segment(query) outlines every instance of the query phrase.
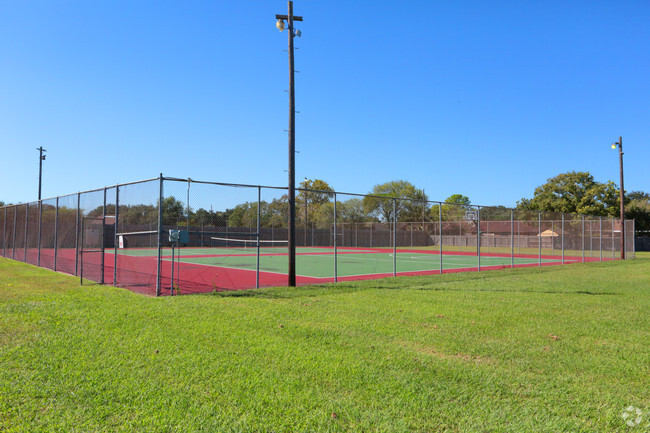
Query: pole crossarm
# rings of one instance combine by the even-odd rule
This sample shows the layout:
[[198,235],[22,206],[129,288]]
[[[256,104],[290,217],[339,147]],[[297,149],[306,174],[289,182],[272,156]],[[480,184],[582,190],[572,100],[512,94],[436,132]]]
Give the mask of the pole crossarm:
[[[289,16],[288,15],[284,15],[276,14],[275,18],[277,19],[284,20],[289,20]],[[303,21],[303,17],[301,16],[297,16],[293,15],[292,18],[293,21]]]

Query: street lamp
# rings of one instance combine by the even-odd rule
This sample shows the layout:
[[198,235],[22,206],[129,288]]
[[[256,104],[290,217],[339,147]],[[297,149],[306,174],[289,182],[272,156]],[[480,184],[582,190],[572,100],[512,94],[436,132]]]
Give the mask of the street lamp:
[[624,260],[625,258],[625,231],[624,208],[624,186],[623,163],[623,156],[622,141],[622,137],[619,136],[619,141],[612,143],[611,148],[615,150],[618,146],[619,153],[620,171],[620,215],[621,237],[621,259]]
[[293,21],[302,21],[302,16],[293,16],[293,2],[288,0],[288,15],[276,15],[276,27],[282,32],[285,28],[285,20],[287,21],[288,37],[289,75],[289,127],[288,131],[289,139],[289,158],[288,201],[289,208],[288,227],[288,253],[289,257],[288,276],[288,286],[295,287],[296,283],[296,267],[295,210],[295,99],[294,76],[294,49],[293,38],[296,36],[301,37],[301,32],[293,27]]
[[45,150],[42,146],[38,148],[35,150],[39,150],[39,181],[38,198],[39,202],[41,200],[42,182],[42,161],[46,159],[46,155],[44,155],[44,152],[46,152],[46,148]]

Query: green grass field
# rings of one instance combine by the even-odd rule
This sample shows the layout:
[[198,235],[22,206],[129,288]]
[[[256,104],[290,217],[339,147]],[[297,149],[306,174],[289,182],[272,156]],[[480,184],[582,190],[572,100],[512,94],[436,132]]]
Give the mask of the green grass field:
[[[633,432],[650,430],[650,344],[650,255],[637,254],[637,260],[419,277],[405,277],[294,288],[277,288],[176,297],[150,298],[109,286],[79,286],[76,278],[0,258],[0,432],[60,431],[65,432],[317,432]],[[629,405],[642,410],[640,425],[628,427],[621,415]]]

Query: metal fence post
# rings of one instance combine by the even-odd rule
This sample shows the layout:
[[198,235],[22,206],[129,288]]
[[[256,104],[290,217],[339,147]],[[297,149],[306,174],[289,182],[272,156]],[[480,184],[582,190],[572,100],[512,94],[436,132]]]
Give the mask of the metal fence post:
[[481,220],[480,219],[480,207],[481,206],[477,207],[477,245],[478,267],[478,271],[481,271],[481,250],[480,252],[481,244],[481,231],[480,224]]
[[[186,223],[186,227],[189,233],[190,219],[190,192],[191,180],[192,179],[188,178],[187,183],[187,212]],[[179,269],[180,271],[180,267],[179,265]]]
[[556,236],[552,235],[555,233],[554,228],[554,219],[551,219],[551,234],[552,240],[551,244],[552,248],[552,255],[553,257],[555,253],[554,250],[554,239],[552,239]]
[[[541,215],[541,211],[538,211],[538,240],[539,238],[538,247],[538,266],[541,267],[542,263],[542,238],[541,233],[542,233],[541,229],[542,223]],[[552,240],[552,235],[551,237],[551,242]]]
[[117,277],[118,259],[119,235],[118,237],[119,229],[119,184],[115,186],[116,192],[115,206],[114,227],[114,259],[113,282],[113,286],[117,286]]
[[[258,195],[257,218],[257,234],[256,238],[257,240],[256,263],[256,288],[260,288],[260,255],[261,221],[261,186],[258,186]],[[189,186],[188,188],[188,203],[189,201]]]
[[600,256],[600,260],[601,262],[603,258],[602,253],[602,246],[603,241],[602,230],[602,217],[599,217],[599,248]]
[[17,219],[17,211],[18,205],[14,206],[14,222],[13,226],[12,245],[12,259],[15,259],[16,243],[16,239]]
[[3,257],[6,257],[6,240],[7,242],[6,233],[7,211],[7,207],[5,205],[4,210],[3,230]]
[[562,212],[562,264],[564,264],[564,212]]
[[582,219],[582,261],[584,264],[585,260],[585,219],[583,214]]
[[636,235],[635,224],[635,219],[633,219],[632,222],[632,237],[633,255],[633,259],[637,258],[636,257],[636,238],[635,233]]
[[27,262],[27,255],[28,233],[29,229],[28,225],[29,207],[29,203],[26,203],[25,208],[25,224],[24,245],[24,255],[23,260],[26,264]]
[[337,248],[338,244],[337,233],[337,196],[334,192],[334,281],[338,283],[338,259]]
[[57,197],[56,200],[55,220],[54,241],[54,269],[52,270],[56,271],[57,269],[58,243],[58,226],[59,204],[59,197]]
[[612,218],[612,260],[616,260],[616,237],[614,234],[614,218]]
[[396,224],[397,220],[396,209],[396,200],[397,199],[393,198],[393,237],[392,242],[393,240],[393,276],[397,276],[397,259],[396,238]]
[[443,272],[443,247],[442,224],[442,204],[440,201],[438,204],[438,209],[439,209],[438,213],[439,219],[438,223],[439,239],[439,250],[440,270],[440,274],[444,273]]
[[81,213],[80,206],[80,197],[81,193],[77,193],[77,209],[76,216],[75,239],[75,275],[76,277],[79,273],[79,236],[81,228],[80,225],[80,217]]
[[[160,172],[159,183],[158,215],[157,242],[157,267],[156,290],[156,296],[160,296],[161,290],[161,273],[162,251],[162,230],[163,224],[162,205],[164,197],[163,184],[163,176]],[[173,281],[172,286],[173,288]]]
[[511,232],[511,268],[514,268],[514,210],[512,209],[510,210],[511,216],[511,226],[510,224]]
[[42,226],[42,200],[39,200],[38,205],[39,203],[38,210],[38,233],[37,244],[38,242],[37,249],[37,266],[41,267],[40,266],[41,256],[41,248]]
[[101,251],[101,268],[100,285],[105,283],[105,230],[106,206],[106,196],[107,192],[106,187],[103,190],[103,196],[102,219],[102,226],[101,247],[100,245]]

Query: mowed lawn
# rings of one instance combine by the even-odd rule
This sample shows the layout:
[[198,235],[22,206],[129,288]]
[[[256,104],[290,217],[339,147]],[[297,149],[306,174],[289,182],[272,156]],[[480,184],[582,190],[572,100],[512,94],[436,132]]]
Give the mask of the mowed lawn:
[[[0,432],[58,431],[63,432],[121,431],[126,432],[439,432],[630,432],[650,430],[650,257],[638,254],[635,261],[600,263],[378,280],[296,288],[277,288],[190,296],[151,298],[108,286],[79,286],[76,278],[0,258]],[[625,421],[637,420],[636,409],[641,411],[640,421],[630,428]],[[621,415],[632,405],[634,417],[625,419]]]

